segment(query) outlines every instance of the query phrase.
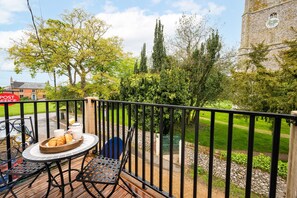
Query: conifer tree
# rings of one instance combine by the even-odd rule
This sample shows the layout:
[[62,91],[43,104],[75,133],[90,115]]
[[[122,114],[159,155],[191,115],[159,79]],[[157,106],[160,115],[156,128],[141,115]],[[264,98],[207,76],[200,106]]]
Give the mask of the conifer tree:
[[139,72],[142,73],[147,73],[147,64],[146,49],[146,45],[144,42],[143,47],[141,51],[141,56],[139,68]]
[[134,74],[135,74],[139,73],[138,64],[138,60],[136,60],[134,66]]
[[164,44],[164,39],[163,32],[164,26],[162,25],[160,20],[157,20],[156,23],[154,37],[154,43],[152,56],[153,60],[153,72],[159,72],[163,69],[165,68],[166,56],[166,52]]

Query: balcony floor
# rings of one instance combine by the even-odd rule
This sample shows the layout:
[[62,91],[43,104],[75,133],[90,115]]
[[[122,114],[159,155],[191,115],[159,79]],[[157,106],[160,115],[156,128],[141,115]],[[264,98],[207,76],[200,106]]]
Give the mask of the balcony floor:
[[[46,193],[47,189],[47,172],[43,172],[34,183],[31,188],[27,187],[29,183],[32,179],[17,185],[14,189],[14,191],[19,198],[32,197],[44,197]],[[74,182],[73,185],[74,189],[72,192],[68,184],[65,188],[65,198],[74,198],[79,197],[83,198],[87,197],[91,197],[86,191],[81,182]],[[154,197],[135,185],[129,181],[127,182],[130,186],[139,197],[150,198]],[[121,197],[128,198],[133,197],[128,192],[118,186],[112,197]],[[61,192],[56,188],[52,187],[50,193],[49,198],[53,198],[62,197]],[[82,158],[72,160],[72,168],[80,169]],[[52,168],[51,172],[54,176],[58,172],[56,168]],[[77,175],[77,172],[72,172],[72,179]],[[63,164],[63,170],[67,169],[68,164]],[[0,196],[1,198],[4,194],[1,191]],[[10,192],[8,197],[13,197]],[[67,175],[67,173],[64,177],[64,180]],[[93,192],[93,187],[91,191]],[[66,181],[67,183],[67,178]]]

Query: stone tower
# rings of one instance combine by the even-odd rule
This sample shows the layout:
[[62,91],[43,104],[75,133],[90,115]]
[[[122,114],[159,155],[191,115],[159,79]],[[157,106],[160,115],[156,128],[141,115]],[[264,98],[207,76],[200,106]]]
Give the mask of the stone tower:
[[286,40],[291,40],[297,37],[292,29],[293,28],[297,31],[297,0],[245,0],[245,8],[244,12],[242,16],[242,22],[241,45],[239,51],[240,59],[244,58],[246,54],[250,51],[252,44],[255,44],[263,42],[269,46],[268,61],[263,64],[268,68],[273,69],[280,68],[275,60],[274,55],[278,54],[280,50],[284,50],[286,47],[282,42]]

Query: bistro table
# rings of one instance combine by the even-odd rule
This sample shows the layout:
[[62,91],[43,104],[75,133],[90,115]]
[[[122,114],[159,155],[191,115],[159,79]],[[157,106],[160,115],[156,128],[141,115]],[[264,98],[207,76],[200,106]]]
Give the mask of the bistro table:
[[[83,139],[84,137],[83,143],[79,146],[71,150],[63,152],[58,153],[48,154],[41,153],[39,147],[39,143],[34,144],[24,150],[22,154],[23,158],[29,161],[34,162],[44,162],[46,166],[48,174],[48,187],[46,197],[48,197],[50,190],[51,186],[55,187],[59,187],[63,197],[65,196],[65,192],[64,187],[69,184],[73,192],[72,182],[75,182],[71,178],[71,171],[80,171],[76,169],[71,169],[71,159],[73,159],[86,154],[98,143],[99,139],[96,135],[90,134],[83,134]],[[57,175],[53,176],[50,170],[50,163],[54,163],[57,165],[59,172]],[[61,160],[68,160],[68,169],[63,171],[61,167]],[[69,180],[67,184],[64,181],[63,173],[68,172],[68,178]],[[60,175],[61,183],[59,185],[55,178]]]

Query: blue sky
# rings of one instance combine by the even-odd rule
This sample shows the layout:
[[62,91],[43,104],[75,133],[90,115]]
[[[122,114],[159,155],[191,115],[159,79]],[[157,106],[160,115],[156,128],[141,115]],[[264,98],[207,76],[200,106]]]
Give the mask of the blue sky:
[[[218,29],[223,39],[224,45],[229,48],[238,48],[240,43],[241,21],[241,16],[243,12],[244,0],[62,0],[30,0],[31,7],[35,16],[45,19],[52,18],[59,19],[61,14],[68,10],[75,8],[82,8],[102,19],[112,26],[106,34],[112,36],[116,35],[123,39],[123,46],[125,51],[130,51],[137,57],[144,42],[147,43],[148,55],[151,53],[153,34],[156,19],[161,19],[164,29],[165,37],[169,39],[174,36],[174,32],[178,18],[184,13],[186,14],[195,13],[198,17],[207,15],[212,26]],[[17,81],[40,82],[50,81],[53,84],[53,78],[47,74],[39,72],[33,80],[28,72],[24,72],[20,75],[16,75],[13,71],[13,62],[7,59],[7,53],[4,51],[11,46],[11,39],[17,40],[22,37],[24,30],[28,29],[28,26],[32,24],[30,14],[27,7],[26,0],[0,0],[0,86],[5,86],[9,84],[10,77]],[[61,78],[59,82],[64,81]]]

